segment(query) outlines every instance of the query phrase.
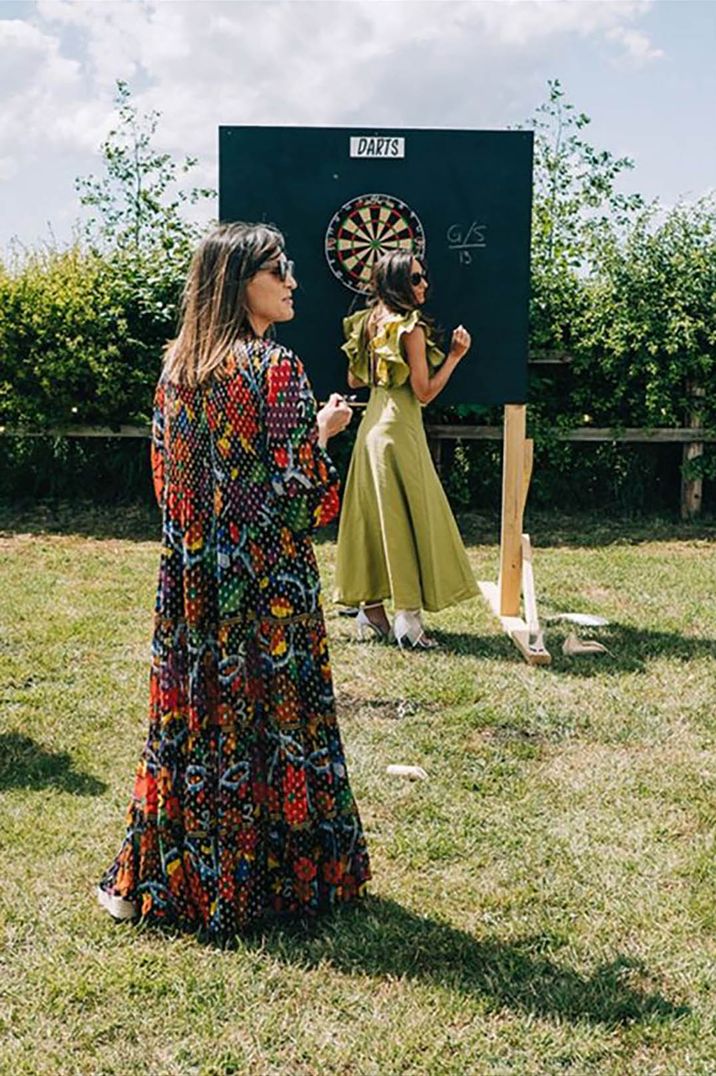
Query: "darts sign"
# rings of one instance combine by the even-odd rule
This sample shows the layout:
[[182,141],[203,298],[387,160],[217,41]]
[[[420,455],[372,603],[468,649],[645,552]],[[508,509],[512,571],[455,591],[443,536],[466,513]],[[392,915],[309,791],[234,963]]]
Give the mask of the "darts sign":
[[219,150],[219,218],[273,223],[285,234],[288,254],[296,262],[295,320],[277,327],[278,337],[302,357],[320,399],[346,388],[341,319],[367,301],[373,264],[383,251],[406,250],[427,262],[430,285],[425,309],[443,331],[446,343],[453,327],[461,322],[472,332],[473,346],[438,401],[495,404],[524,402],[526,395],[532,154],[532,133],[523,131],[374,130],[343,128],[220,127]]
[[362,136],[350,138],[350,156],[358,158],[403,158],[405,154],[405,137],[384,137],[380,136],[370,137]]

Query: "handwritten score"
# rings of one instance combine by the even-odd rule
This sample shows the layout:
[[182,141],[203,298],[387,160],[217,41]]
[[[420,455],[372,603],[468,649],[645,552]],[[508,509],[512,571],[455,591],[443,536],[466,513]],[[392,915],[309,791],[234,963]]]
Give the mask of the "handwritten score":
[[447,231],[448,249],[457,253],[460,265],[471,265],[473,260],[473,252],[478,249],[485,248],[487,244],[485,236],[486,225],[473,221],[467,226],[457,223],[450,226]]

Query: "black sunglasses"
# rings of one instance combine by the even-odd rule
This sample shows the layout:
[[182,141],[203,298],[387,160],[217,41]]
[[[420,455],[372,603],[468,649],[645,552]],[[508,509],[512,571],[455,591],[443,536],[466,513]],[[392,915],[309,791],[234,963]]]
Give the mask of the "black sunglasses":
[[277,261],[270,265],[261,266],[258,271],[266,271],[277,277],[284,283],[289,276],[295,277],[295,265],[293,261],[287,258],[286,254],[280,251]]
[[429,283],[428,275],[424,272],[417,272],[410,275],[410,282],[412,286],[417,286],[424,281],[426,285]]

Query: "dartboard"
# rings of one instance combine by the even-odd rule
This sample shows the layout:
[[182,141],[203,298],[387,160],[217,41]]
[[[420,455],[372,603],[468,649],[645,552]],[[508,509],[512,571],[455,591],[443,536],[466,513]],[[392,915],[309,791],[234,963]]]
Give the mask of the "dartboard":
[[396,250],[410,251],[420,258],[425,254],[425,234],[417,214],[399,198],[385,194],[365,194],[349,200],[334,214],[328,226],[325,241],[326,258],[333,273],[341,282],[353,291],[362,292],[368,289],[374,262],[382,252]]

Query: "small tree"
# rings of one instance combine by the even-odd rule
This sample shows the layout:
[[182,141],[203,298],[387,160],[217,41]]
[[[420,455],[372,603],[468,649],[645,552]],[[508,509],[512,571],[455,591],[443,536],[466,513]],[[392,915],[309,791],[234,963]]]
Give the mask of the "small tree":
[[110,277],[113,300],[122,308],[122,334],[118,344],[123,356],[131,356],[132,378],[150,386],[155,380],[163,347],[175,331],[178,305],[192,250],[205,227],[184,217],[185,208],[215,196],[215,190],[199,187],[181,188],[181,180],[197,165],[197,159],[188,156],[179,164],[168,153],[160,152],[152,145],[160,119],[160,112],[140,113],[125,82],[117,81],[116,103],[120,122],[111,130],[101,148],[106,173],[99,178],[93,175],[75,180],[81,204],[94,211],[84,230],[90,253],[103,257],[105,279]]
[[125,82],[118,80],[115,102],[120,122],[109,133],[101,148],[106,175],[81,177],[75,181],[81,204],[95,212],[86,224],[86,238],[93,249],[127,250],[133,252],[157,251],[185,255],[201,233],[201,227],[186,220],[181,212],[185,207],[216,196],[211,188],[192,187],[185,191],[178,182],[197,165],[197,159],[188,156],[179,164],[169,154],[158,152],[152,145],[160,117],[159,111],[141,114],[131,99],[130,89]]
[[533,347],[565,347],[574,345],[575,325],[584,307],[584,280],[594,266],[595,255],[607,235],[622,234],[644,203],[640,195],[625,195],[616,190],[619,175],[633,167],[633,161],[626,157],[614,157],[608,150],[597,150],[582,135],[591,120],[567,101],[560,81],[548,81],[549,97],[537,110],[528,125],[535,133],[534,192],[532,231],[532,309],[531,342]]

